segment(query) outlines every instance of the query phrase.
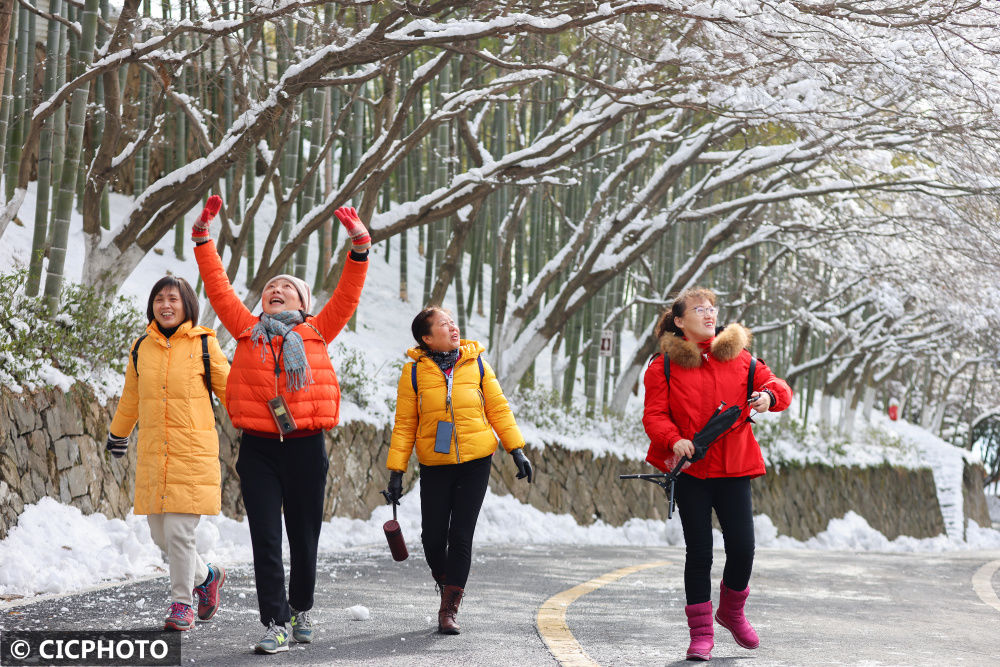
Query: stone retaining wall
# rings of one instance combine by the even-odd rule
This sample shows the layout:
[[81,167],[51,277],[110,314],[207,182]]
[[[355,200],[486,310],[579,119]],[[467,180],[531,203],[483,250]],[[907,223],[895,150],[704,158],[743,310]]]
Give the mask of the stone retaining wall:
[[[128,513],[134,493],[135,438],[127,456],[117,461],[105,455],[104,444],[115,402],[101,408],[88,388],[76,384],[67,395],[56,389],[20,395],[0,389],[0,540],[15,523],[24,506],[49,496],[83,510],[121,518]],[[931,471],[882,466],[867,468],[837,468],[811,465],[781,467],[752,484],[755,512],[769,515],[780,533],[804,540],[825,529],[830,519],[840,517],[852,509],[890,540],[902,534],[920,538],[942,534],[944,528]],[[600,521],[619,526],[632,517],[663,519],[667,511],[663,490],[648,482],[618,480],[618,475],[652,470],[646,463],[610,455],[599,456],[550,444],[525,449],[537,472],[534,485],[514,478],[515,466],[501,449],[495,457],[490,485],[495,494],[509,494],[546,512],[571,514],[581,525]],[[373,509],[384,502],[379,492],[386,486],[387,473],[384,467],[391,429],[354,421],[328,432],[326,444],[330,460],[325,515],[367,519]],[[238,451],[237,435],[221,408],[217,408],[220,438],[223,513],[237,519],[244,515],[235,463]],[[980,466],[967,466],[963,472],[964,513],[982,526],[990,525],[982,484],[985,473]],[[404,480],[406,490],[414,483],[415,460]]]

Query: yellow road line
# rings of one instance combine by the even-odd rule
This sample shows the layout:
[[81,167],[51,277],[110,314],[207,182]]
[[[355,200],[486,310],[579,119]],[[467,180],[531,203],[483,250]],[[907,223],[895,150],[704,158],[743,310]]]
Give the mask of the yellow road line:
[[972,584],[974,590],[983,602],[999,611],[1000,611],[1000,599],[997,594],[992,585],[992,579],[993,575],[1000,567],[1000,560],[989,562],[980,567],[972,577]]
[[566,622],[566,612],[570,604],[579,598],[607,584],[612,583],[639,571],[669,565],[670,561],[658,561],[628,567],[610,572],[561,592],[551,597],[542,604],[537,614],[536,621],[537,630],[553,656],[561,665],[577,667],[587,666],[592,667],[597,665],[583,649],[570,631]]

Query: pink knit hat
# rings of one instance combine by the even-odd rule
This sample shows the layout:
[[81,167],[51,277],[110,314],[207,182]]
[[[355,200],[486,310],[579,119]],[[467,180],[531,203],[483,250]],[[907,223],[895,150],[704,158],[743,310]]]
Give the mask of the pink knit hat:
[[286,274],[281,274],[271,278],[264,286],[264,291],[274,282],[281,279],[286,280],[295,286],[296,290],[303,305],[303,309],[306,313],[310,313],[312,304],[311,290],[306,282],[292,275]]

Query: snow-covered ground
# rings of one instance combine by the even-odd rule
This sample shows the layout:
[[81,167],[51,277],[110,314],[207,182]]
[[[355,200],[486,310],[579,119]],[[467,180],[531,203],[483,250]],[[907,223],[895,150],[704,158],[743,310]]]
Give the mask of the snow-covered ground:
[[[859,424],[853,440],[833,442],[815,429],[793,439],[771,414],[760,416],[760,431],[770,467],[792,461],[828,463],[834,465],[870,465],[884,462],[911,467],[932,467],[948,534],[929,539],[899,538],[889,541],[853,512],[830,522],[826,531],[804,542],[778,535],[769,517],[756,517],[757,545],[761,547],[895,551],[938,551],[954,549],[1000,549],[1000,532],[970,523],[962,537],[961,458],[971,456],[915,426],[873,414],[870,423]],[[150,537],[145,518],[130,516],[124,521],[97,514],[85,516],[78,510],[47,498],[26,508],[0,546],[0,596],[26,596],[82,590],[102,582],[166,573],[165,563]],[[359,309],[357,330],[343,332],[329,348],[344,391],[343,420],[368,420],[381,425],[392,418],[396,384],[407,348],[413,344],[408,324],[419,309],[425,264],[416,251],[416,232],[410,232],[409,302],[399,300],[398,239],[393,239],[387,263],[385,246],[373,248],[369,275]],[[669,522],[635,519],[618,528],[601,522],[580,527],[571,516],[544,513],[509,496],[488,494],[477,529],[477,541],[493,543],[560,543],[640,545],[680,545],[683,541],[678,517]],[[632,397],[623,418],[616,420],[587,419],[578,413],[556,416],[539,410],[537,394],[521,396],[507,388],[527,438],[534,443],[548,442],[601,454],[614,453],[641,461],[647,444],[638,425],[643,395]],[[219,516],[203,518],[198,531],[198,548],[210,560],[227,564],[252,560],[247,524]],[[151,284],[168,272],[185,277],[194,284],[198,273],[189,249],[184,261],[174,258],[171,235],[144,259],[122,290],[143,311]],[[334,518],[324,525],[319,548],[326,551],[383,542],[382,523],[390,517],[389,507],[379,507],[368,520]],[[27,262],[31,237],[30,226],[9,225],[0,245],[0,272]],[[419,540],[420,513],[417,488],[405,497],[398,517],[408,540]],[[66,274],[73,281],[81,276],[83,240],[79,218],[73,220]],[[463,337],[488,341],[489,319],[471,314]],[[552,350],[545,350],[536,365],[536,383],[543,388],[551,385]],[[121,377],[91,378],[101,392],[114,397],[121,388]],[[129,205],[127,198],[112,194],[112,219],[121,219]],[[33,220],[34,183],[19,218]],[[623,354],[628,354],[638,342],[624,335]],[[1000,501],[993,501],[994,521],[1000,521]],[[454,292],[449,292],[444,304],[454,309]],[[242,273],[234,281],[241,290]],[[266,203],[260,215],[269,215]],[[578,388],[582,405],[582,381]]]

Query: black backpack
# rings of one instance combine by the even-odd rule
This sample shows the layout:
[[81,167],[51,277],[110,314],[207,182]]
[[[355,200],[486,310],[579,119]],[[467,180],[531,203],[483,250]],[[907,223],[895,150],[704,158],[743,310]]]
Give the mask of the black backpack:
[[[204,380],[208,392],[210,403],[212,400],[212,388],[210,362],[210,355],[208,351],[207,340],[208,334],[200,334],[204,369]],[[132,348],[131,353],[133,365],[138,378],[138,356],[139,346],[148,335],[144,332],[136,341]]]

